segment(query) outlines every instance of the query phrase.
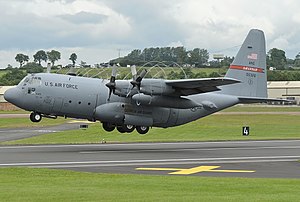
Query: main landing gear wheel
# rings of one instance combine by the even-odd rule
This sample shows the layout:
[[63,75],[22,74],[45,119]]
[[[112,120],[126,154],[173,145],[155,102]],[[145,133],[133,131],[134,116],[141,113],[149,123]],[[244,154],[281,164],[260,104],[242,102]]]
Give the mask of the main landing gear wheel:
[[135,127],[132,125],[119,125],[121,126],[117,126],[117,130],[121,133],[130,133],[134,131]]
[[41,114],[34,112],[33,111],[30,115],[30,119],[31,121],[36,123],[41,121],[42,119],[42,118]]
[[115,126],[113,124],[105,122],[103,122],[102,125],[104,130],[108,132],[110,132],[114,130],[115,128]]
[[149,130],[149,127],[145,126],[136,126],[136,129],[138,133],[144,135],[142,134],[146,134]]
[[133,125],[124,125],[123,127],[126,132],[129,133],[133,132],[135,128],[135,126]]
[[122,126],[117,126],[117,128],[118,132],[123,133],[125,133],[126,132],[124,127]]

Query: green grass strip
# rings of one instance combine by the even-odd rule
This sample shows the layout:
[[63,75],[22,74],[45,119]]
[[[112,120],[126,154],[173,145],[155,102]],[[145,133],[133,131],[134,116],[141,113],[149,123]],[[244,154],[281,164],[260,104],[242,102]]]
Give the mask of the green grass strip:
[[28,114],[28,118],[0,118],[0,128],[11,128],[30,127],[40,127],[56,125],[62,124],[66,122],[67,121],[63,118],[53,119],[49,119],[43,118],[41,122],[39,123],[34,123],[29,120],[29,116]]
[[0,197],[1,201],[40,201],[141,201],[240,201],[289,201],[300,201],[300,180],[296,179],[267,179],[245,178],[224,178],[189,176],[159,176],[141,175],[119,174],[108,174],[77,172],[64,170],[36,169],[23,168],[0,168]]
[[[146,135],[139,135],[137,132],[120,134],[116,130],[110,133],[103,130],[101,125],[98,123],[91,124],[87,130],[77,130],[67,131],[43,135],[21,140],[3,143],[5,144],[59,144],[94,143],[99,143],[103,139],[109,142],[162,142],[185,141],[206,141],[229,140],[256,140],[279,139],[300,139],[300,116],[296,115],[269,114],[265,115],[261,114],[253,114],[249,115],[245,114],[241,115],[223,114],[216,114],[187,124],[176,127],[164,129],[158,128],[150,129],[150,132]],[[242,126],[250,126],[250,136],[242,136]]]

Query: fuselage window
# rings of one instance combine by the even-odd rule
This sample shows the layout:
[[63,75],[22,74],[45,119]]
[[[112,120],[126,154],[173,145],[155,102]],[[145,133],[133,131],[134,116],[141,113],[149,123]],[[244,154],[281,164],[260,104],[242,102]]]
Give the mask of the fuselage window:
[[37,89],[33,88],[28,88],[28,94],[35,94],[35,90]]

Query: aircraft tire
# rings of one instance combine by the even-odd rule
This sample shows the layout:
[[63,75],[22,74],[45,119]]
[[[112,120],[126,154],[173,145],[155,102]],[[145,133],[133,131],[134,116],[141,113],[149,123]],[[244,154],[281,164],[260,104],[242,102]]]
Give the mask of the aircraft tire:
[[146,134],[149,130],[149,127],[145,126],[136,126],[136,129],[138,133],[142,135]]
[[125,128],[122,126],[118,126],[117,129],[120,133],[124,133],[127,132]]
[[135,126],[133,125],[124,125],[123,127],[126,132],[129,133],[133,132],[135,128]]
[[112,132],[115,128],[115,126],[113,124],[105,122],[103,122],[102,125],[103,129],[108,132]]
[[31,121],[36,123],[41,121],[42,119],[42,118],[41,114],[34,112],[33,111],[30,115],[30,119]]

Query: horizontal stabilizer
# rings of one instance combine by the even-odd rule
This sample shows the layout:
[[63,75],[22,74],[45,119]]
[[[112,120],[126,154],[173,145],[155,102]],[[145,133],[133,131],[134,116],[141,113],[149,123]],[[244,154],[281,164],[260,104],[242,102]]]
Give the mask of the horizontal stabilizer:
[[275,102],[285,102],[289,103],[290,101],[291,100],[282,99],[278,99],[266,98],[250,97],[239,97],[240,103],[246,104],[259,103]]

